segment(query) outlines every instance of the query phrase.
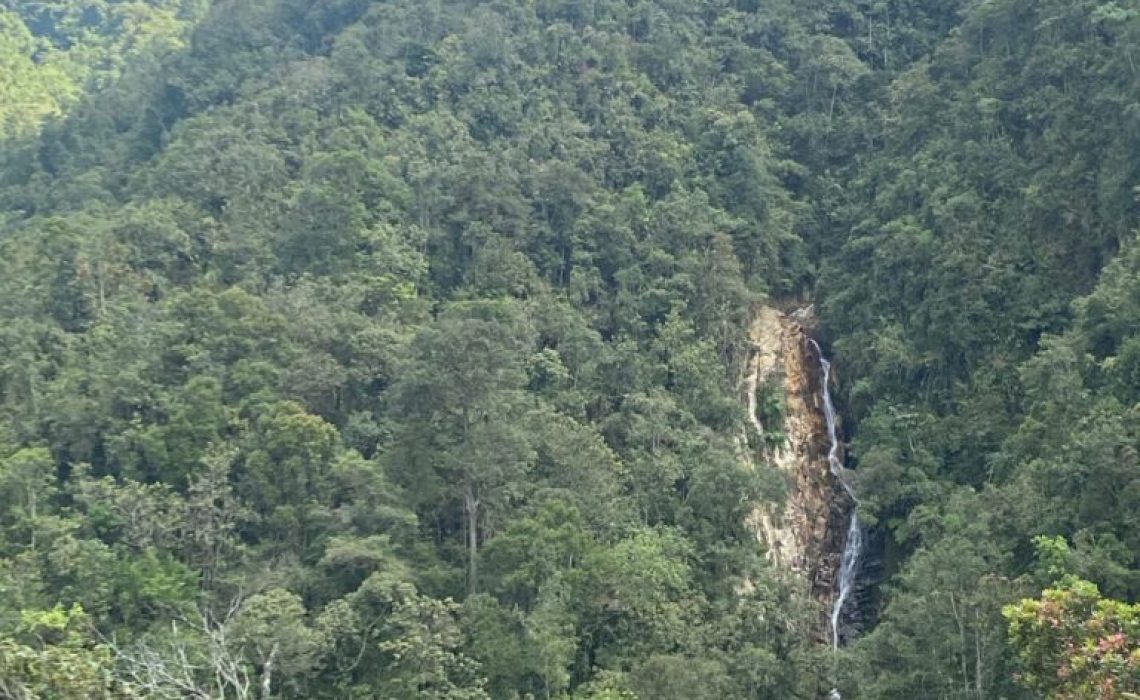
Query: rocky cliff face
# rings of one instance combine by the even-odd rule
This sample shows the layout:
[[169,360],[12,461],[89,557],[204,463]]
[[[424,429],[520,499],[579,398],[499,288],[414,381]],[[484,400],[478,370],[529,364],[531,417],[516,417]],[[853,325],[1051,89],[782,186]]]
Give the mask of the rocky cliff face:
[[786,478],[788,498],[781,508],[763,504],[752,514],[752,523],[772,562],[804,577],[814,596],[828,610],[835,594],[837,574],[853,503],[830,470],[827,458],[829,439],[822,406],[820,360],[814,348],[807,342],[813,321],[810,308],[787,314],[766,306],[756,313],[751,329],[751,353],[743,382],[750,421],[748,443],[752,460],[778,469]]

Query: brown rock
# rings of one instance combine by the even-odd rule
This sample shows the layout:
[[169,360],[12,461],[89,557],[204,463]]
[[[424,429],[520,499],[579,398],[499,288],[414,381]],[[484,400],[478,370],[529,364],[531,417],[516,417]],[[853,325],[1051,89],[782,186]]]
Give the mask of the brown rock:
[[[837,586],[836,577],[853,504],[830,469],[827,458],[829,439],[822,405],[820,361],[805,329],[815,325],[809,308],[786,314],[768,306],[757,310],[751,329],[751,353],[743,381],[751,435],[741,442],[748,446],[748,457],[757,468],[775,468],[786,478],[788,496],[782,508],[771,504],[759,504],[750,520],[771,562],[799,574],[810,585],[812,596],[829,610]],[[757,391],[766,386],[783,391],[784,403],[782,426],[764,426],[758,418]],[[784,436],[783,444],[773,445],[764,436],[765,431],[779,430]]]

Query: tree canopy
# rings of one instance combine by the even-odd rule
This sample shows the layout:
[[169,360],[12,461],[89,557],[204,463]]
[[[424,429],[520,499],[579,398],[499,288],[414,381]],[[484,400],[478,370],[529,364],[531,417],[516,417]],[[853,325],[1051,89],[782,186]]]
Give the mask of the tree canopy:
[[[692,0],[0,0],[0,695],[24,698],[819,698],[840,687],[845,699],[1124,698],[1135,692],[1140,553],[1140,250],[1135,241],[1140,160],[1136,57],[1140,7],[1097,0]],[[821,612],[795,577],[768,564],[747,519],[756,502],[779,503],[786,486],[774,466],[740,459],[745,418],[739,383],[754,306],[811,302],[833,363],[862,519],[871,524],[884,575],[861,637],[837,653],[817,642]]]

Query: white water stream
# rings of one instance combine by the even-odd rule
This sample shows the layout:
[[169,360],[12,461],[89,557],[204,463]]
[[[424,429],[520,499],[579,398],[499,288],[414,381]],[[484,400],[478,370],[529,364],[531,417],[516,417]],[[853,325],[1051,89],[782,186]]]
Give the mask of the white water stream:
[[[837,584],[838,592],[833,603],[830,620],[834,650],[838,649],[840,636],[839,629],[842,611],[854,588],[862,546],[863,534],[857,515],[856,509],[852,508],[844,549],[841,558]],[[830,469],[854,504],[859,503],[844,477],[844,466],[839,456],[840,446],[837,434],[837,417],[830,394],[830,380],[831,364],[824,356],[820,347],[813,338],[808,340],[818,355],[822,371],[821,388],[825,417],[830,443],[828,458]]]

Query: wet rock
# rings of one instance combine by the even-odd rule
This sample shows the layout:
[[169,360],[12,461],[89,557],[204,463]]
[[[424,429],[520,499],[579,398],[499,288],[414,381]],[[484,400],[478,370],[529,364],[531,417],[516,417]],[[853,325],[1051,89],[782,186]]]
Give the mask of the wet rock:
[[[776,468],[787,482],[787,499],[781,508],[761,503],[749,519],[771,562],[801,575],[824,611],[830,610],[836,591],[836,580],[854,503],[832,472],[827,458],[830,442],[820,394],[820,359],[807,331],[815,326],[810,307],[787,314],[766,306],[757,311],[750,332],[752,350],[743,383],[750,415],[748,440],[741,441],[748,446],[748,457],[759,468]],[[777,425],[764,425],[758,416],[758,392],[782,391],[783,409]],[[827,615],[821,615],[820,639],[829,638]],[[773,440],[782,433],[782,441]]]

